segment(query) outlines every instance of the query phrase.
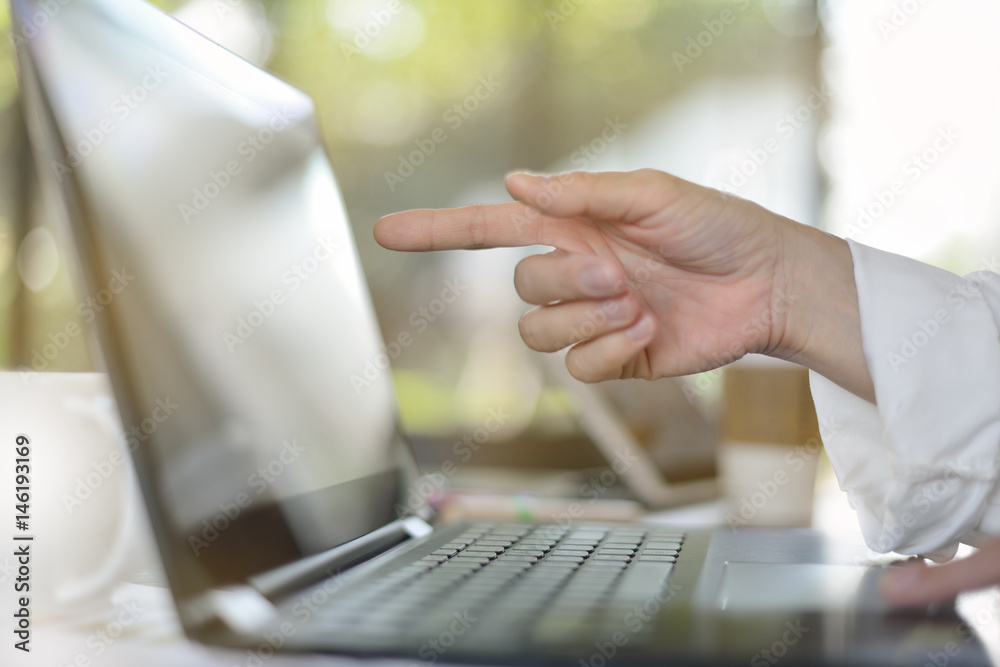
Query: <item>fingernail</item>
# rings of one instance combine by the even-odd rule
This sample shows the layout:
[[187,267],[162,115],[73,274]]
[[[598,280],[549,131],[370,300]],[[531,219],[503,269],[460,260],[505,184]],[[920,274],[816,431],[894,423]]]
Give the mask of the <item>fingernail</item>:
[[579,281],[584,290],[590,294],[598,296],[607,294],[614,289],[615,276],[609,268],[604,266],[592,266],[582,270],[579,276]]
[[634,341],[638,342],[646,340],[653,334],[654,324],[650,315],[646,314],[641,317],[638,322],[626,330],[628,337]]

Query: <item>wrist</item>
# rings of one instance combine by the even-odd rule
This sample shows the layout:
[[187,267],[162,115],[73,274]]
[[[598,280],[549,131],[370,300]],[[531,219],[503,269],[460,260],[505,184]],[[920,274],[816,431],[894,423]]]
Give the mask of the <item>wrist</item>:
[[776,266],[772,300],[777,311],[781,304],[786,304],[783,319],[775,318],[782,326],[781,334],[768,354],[797,363],[818,372],[849,391],[871,402],[875,402],[874,390],[863,349],[858,295],[854,274],[854,263],[848,243],[843,239],[786,219],[781,219],[781,255]]

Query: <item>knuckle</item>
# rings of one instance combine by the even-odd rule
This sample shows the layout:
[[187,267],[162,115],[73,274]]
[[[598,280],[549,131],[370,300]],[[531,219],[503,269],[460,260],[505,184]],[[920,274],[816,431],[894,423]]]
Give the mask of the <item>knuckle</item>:
[[667,185],[673,182],[673,178],[670,174],[651,168],[644,168],[636,171],[636,176],[645,184],[650,186],[661,185]]
[[674,195],[677,187],[682,181],[671,174],[651,168],[644,168],[636,171],[635,175],[637,179],[644,187],[654,189],[668,195]]
[[469,247],[473,249],[480,249],[484,247],[486,243],[487,233],[487,219],[486,210],[484,206],[480,204],[475,204],[470,211],[468,230],[469,238]]
[[588,318],[595,322],[596,324],[603,325],[609,322],[615,322],[622,317],[624,305],[619,299],[609,299],[602,302],[588,312]]
[[571,331],[577,339],[582,340],[591,338],[602,333],[608,320],[600,308],[589,308],[579,314],[574,323]]

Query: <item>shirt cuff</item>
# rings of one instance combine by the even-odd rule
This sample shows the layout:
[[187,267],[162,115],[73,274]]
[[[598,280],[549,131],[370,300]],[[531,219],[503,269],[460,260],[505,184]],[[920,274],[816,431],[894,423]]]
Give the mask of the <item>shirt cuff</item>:
[[867,544],[875,551],[922,555],[939,559],[952,556],[959,542],[980,543],[985,535],[1000,534],[1000,490],[997,483],[1000,458],[1000,338],[997,321],[1000,305],[1000,275],[983,271],[963,278],[919,262],[850,241],[859,300],[864,353],[875,388],[877,407],[812,372],[811,385],[827,451],[841,485],[857,513]]

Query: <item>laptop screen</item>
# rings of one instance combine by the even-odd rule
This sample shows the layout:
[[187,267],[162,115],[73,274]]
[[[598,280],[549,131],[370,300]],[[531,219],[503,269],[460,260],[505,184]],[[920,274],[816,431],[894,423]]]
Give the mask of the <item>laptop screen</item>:
[[[342,202],[319,138],[310,99],[138,0],[76,0],[59,6],[29,38],[18,40],[22,82],[47,196],[64,205],[90,295],[82,295],[80,316],[95,323],[153,523],[175,591],[190,595],[207,587],[246,580],[248,576],[349,541],[394,520],[410,462],[398,429],[390,371],[381,364],[382,344]],[[45,10],[42,3],[13,0],[16,25]]]

